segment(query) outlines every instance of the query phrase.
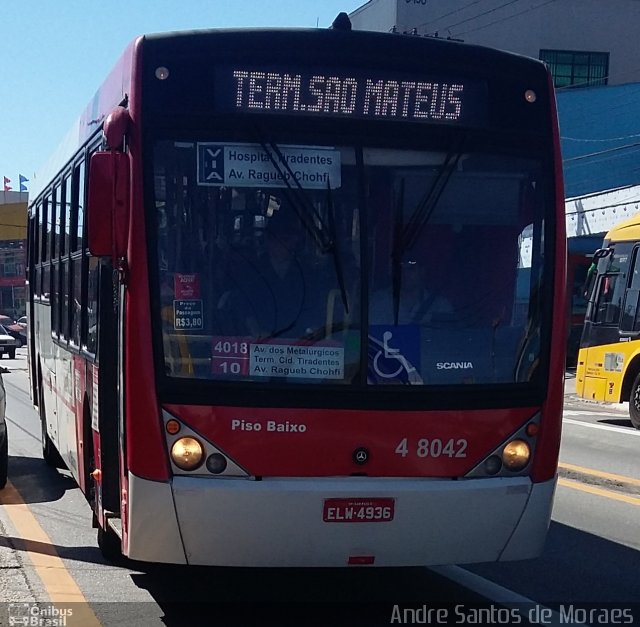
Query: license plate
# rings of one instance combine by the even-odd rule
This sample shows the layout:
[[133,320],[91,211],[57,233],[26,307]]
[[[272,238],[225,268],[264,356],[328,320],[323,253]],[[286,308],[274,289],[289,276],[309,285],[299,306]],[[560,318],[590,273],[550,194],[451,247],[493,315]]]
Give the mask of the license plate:
[[389,522],[393,520],[394,516],[394,512],[395,500],[391,498],[355,498],[339,499],[326,499],[324,503],[323,518],[324,522],[333,523],[354,523],[377,522]]

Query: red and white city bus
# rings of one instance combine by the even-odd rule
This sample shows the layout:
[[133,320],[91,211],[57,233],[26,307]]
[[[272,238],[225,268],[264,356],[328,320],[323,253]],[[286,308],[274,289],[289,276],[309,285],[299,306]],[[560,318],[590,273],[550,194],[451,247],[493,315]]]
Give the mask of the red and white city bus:
[[146,36],[134,40],[101,87],[44,174],[29,213],[30,364],[34,402],[40,410],[45,461],[67,467],[92,505],[102,552],[151,562],[241,566],[429,565],[529,558],[540,553],[550,520],[560,438],[565,336],[565,245],[563,193],[554,94],[543,63],[499,51],[431,38],[341,30],[203,30]]

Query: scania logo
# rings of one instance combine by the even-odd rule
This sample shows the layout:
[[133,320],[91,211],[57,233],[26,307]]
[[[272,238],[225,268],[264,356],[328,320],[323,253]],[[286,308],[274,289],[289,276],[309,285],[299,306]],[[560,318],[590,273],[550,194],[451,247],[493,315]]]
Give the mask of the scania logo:
[[364,465],[369,459],[369,453],[367,449],[363,447],[358,447],[354,452],[352,458],[355,463],[359,465]]
[[437,362],[435,367],[439,370],[446,369],[444,370],[455,369],[474,369],[472,362],[466,362],[460,361],[462,362]]

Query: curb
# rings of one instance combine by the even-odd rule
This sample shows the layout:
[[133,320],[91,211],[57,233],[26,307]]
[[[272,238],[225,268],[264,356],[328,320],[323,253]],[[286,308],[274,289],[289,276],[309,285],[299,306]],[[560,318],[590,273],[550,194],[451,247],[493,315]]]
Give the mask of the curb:
[[566,402],[581,404],[593,408],[616,412],[624,415],[628,415],[628,402],[620,403],[609,403],[601,401],[594,401],[583,398],[574,393],[566,393],[564,397]]

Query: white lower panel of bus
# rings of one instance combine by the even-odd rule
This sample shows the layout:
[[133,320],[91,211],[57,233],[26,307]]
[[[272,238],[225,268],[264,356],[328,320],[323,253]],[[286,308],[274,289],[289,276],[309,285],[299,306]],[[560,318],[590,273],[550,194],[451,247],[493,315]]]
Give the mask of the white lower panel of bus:
[[[525,559],[537,556],[541,552],[549,523],[556,480],[534,485],[526,477],[459,480],[384,479],[363,477],[299,479],[265,479],[261,481],[196,477],[174,477],[172,483],[153,482],[129,475],[129,557],[145,561],[201,565],[275,567],[339,567],[354,563],[372,563],[376,566],[415,566]],[[364,502],[377,499],[393,499],[393,519],[376,522],[324,522],[326,499],[349,499]]]

